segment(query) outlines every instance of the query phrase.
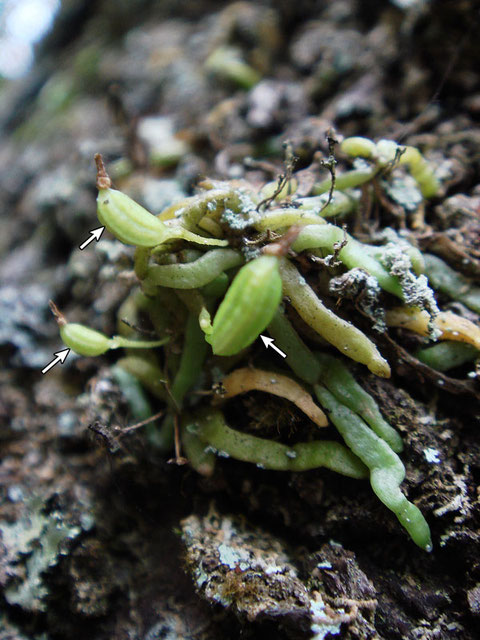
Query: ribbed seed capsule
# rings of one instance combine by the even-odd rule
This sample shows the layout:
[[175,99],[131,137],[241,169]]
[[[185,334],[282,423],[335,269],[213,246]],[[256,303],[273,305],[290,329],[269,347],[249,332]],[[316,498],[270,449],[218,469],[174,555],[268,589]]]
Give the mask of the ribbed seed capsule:
[[229,242],[213,238],[205,238],[180,227],[170,227],[122,192],[111,188],[111,180],[107,174],[100,154],[95,154],[95,160],[97,167],[97,186],[99,190],[97,201],[97,215],[99,220],[116,238],[125,243],[139,247],[154,247],[169,240],[182,239],[200,244],[207,245],[225,246]]
[[74,323],[67,323],[63,316],[57,317],[57,322],[59,325],[60,334],[64,344],[78,354],[84,356],[98,356],[110,349],[125,348],[154,348],[163,345],[169,341],[169,337],[154,341],[146,341],[129,339],[119,335],[109,338],[102,333],[80,324]]
[[217,311],[213,322],[212,333],[206,337],[216,355],[226,356],[233,355],[251,344],[270,323],[280,303],[282,296],[282,283],[279,272],[278,258],[272,255],[265,255],[251,261],[241,268],[233,281]]
[[117,238],[126,244],[144,247],[153,247],[169,239],[170,231],[165,224],[125,194],[119,191],[110,188],[108,189],[100,189],[97,200],[97,215],[100,222]]
[[104,353],[111,348],[111,341],[107,336],[102,333],[80,324],[74,323],[68,323],[60,327],[60,333],[62,340],[66,346],[70,348],[76,353],[83,356],[97,356]]

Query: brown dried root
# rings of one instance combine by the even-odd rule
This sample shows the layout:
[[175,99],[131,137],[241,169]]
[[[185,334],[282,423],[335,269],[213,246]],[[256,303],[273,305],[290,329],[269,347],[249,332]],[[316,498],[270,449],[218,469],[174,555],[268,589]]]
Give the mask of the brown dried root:
[[222,391],[221,398],[215,399],[217,403],[221,401],[252,390],[263,391],[286,399],[292,402],[301,410],[318,426],[323,427],[327,426],[328,422],[325,414],[313,401],[311,397],[304,388],[287,376],[253,368],[241,368],[234,371],[222,380]]
[[437,334],[438,339],[443,340],[449,340],[462,342],[470,344],[480,350],[480,327],[468,320],[451,312],[441,312],[432,319],[427,311],[423,311],[418,308],[404,308],[398,307],[386,312],[386,323],[388,326],[405,328],[426,337],[430,337],[430,327],[432,322]]

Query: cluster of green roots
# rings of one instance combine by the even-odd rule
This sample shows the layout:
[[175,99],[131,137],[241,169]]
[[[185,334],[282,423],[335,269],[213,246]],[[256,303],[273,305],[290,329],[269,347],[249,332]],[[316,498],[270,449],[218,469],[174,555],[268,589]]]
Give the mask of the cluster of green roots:
[[[424,270],[440,290],[478,311],[480,298],[478,289],[457,286],[459,275],[442,267],[434,256],[424,256],[416,247],[392,233],[383,243],[362,243],[337,224],[359,209],[362,189],[378,193],[396,173],[408,175],[416,182],[419,199],[435,197],[440,185],[434,171],[417,149],[382,140],[378,144],[364,138],[349,138],[340,147],[353,164],[353,169],[338,174],[330,162],[330,178],[316,183],[307,195],[299,195],[297,178],[291,170],[259,190],[247,182],[204,180],[197,194],[174,204],[156,217],[112,186],[101,159],[97,155],[98,218],[122,242],[136,246],[134,269],[138,282],[118,311],[120,336],[110,338],[81,325],[70,323],[56,310],[64,343],[82,355],[98,355],[112,348],[125,347],[126,353],[113,368],[134,412],[141,419],[149,417],[141,391],[145,388],[164,412],[162,424],[149,428],[149,439],[165,451],[175,447],[176,459],[186,461],[201,474],[211,475],[218,457],[247,461],[265,469],[296,472],[323,467],[353,478],[368,478],[377,497],[393,512],[415,543],[425,550],[431,550],[430,530],[424,517],[399,489],[406,472],[399,456],[403,443],[398,433],[384,419],[374,399],[361,387],[362,369],[389,378],[391,367],[374,340],[387,327],[403,327],[438,343],[419,350],[417,358],[444,370],[477,357],[480,344],[479,329],[461,317],[440,311]],[[231,398],[254,391],[279,396],[295,404],[312,426],[308,439],[287,444],[230,427],[225,417]],[[286,356],[265,349],[259,337],[266,333]],[[329,441],[321,438],[317,430],[332,423],[338,436]],[[346,319],[335,303],[346,299],[354,314]],[[154,340],[146,340],[139,327],[147,327],[156,334]],[[443,348],[440,366],[436,365],[434,349]],[[361,365],[355,378],[349,365],[354,361]],[[291,433],[282,437],[292,442]]]

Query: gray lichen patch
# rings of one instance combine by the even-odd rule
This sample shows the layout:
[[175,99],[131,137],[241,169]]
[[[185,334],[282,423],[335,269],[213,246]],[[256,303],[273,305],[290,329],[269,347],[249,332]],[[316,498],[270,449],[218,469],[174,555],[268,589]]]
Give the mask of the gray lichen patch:
[[[403,292],[405,303],[409,306],[418,307],[425,310],[429,313],[432,320],[439,312],[433,291],[429,286],[426,276],[422,274],[417,276],[412,269],[412,262],[408,254],[409,244],[399,239],[397,240],[388,242],[381,250],[379,254],[380,261],[386,267],[390,274],[398,278]],[[438,331],[431,321],[429,327],[431,340],[438,338]]]
[[329,285],[329,289],[332,294],[342,297],[353,299],[359,307],[361,309],[374,320],[373,329],[382,333],[386,330],[385,319],[385,311],[380,302],[381,289],[376,279],[361,268],[354,268],[343,274],[331,279]]
[[400,205],[408,212],[413,212],[419,207],[423,200],[422,194],[415,180],[409,175],[404,175],[402,176],[392,176],[390,181],[382,181],[382,185],[387,193],[393,201]]
[[78,537],[82,530],[81,527],[68,525],[62,518],[59,512],[46,513],[43,499],[32,497],[27,503],[25,513],[16,523],[0,523],[2,554],[0,566],[0,580],[4,588],[4,594],[8,604],[17,605],[30,611],[45,611],[44,597],[49,593],[42,574],[57,564],[61,556],[68,552],[68,542]]
[[319,587],[320,581],[313,581],[310,587],[303,581],[284,543],[263,530],[251,527],[233,516],[222,516],[213,509],[204,517],[193,515],[181,521],[182,537],[186,550],[187,567],[194,579],[198,592],[210,603],[220,605],[234,612],[240,619],[252,622],[268,619],[281,621],[287,632],[290,626],[297,634],[301,629],[306,636],[321,640],[328,634],[338,635],[342,623],[351,621],[348,604],[341,602],[338,607],[326,602]]

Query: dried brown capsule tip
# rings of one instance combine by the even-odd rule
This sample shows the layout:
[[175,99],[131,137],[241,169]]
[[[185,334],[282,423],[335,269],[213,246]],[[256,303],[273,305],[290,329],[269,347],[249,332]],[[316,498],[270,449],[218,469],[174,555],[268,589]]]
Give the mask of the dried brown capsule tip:
[[99,190],[103,189],[107,189],[111,188],[112,182],[106,171],[102,156],[100,153],[96,153],[94,157],[95,162],[97,170],[96,185]]
[[49,299],[49,306],[56,320],[59,327],[62,327],[66,325],[67,321],[65,317],[60,311],[53,301]]

